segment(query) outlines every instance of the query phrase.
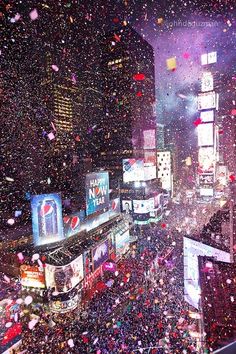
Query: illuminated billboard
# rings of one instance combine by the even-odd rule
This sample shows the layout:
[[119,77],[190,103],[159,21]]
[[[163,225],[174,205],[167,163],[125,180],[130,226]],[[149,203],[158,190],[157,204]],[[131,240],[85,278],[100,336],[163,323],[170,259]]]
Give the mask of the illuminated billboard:
[[21,285],[27,287],[41,288],[45,288],[45,276],[43,267],[42,270],[39,266],[21,265],[20,268],[20,273]]
[[105,241],[101,243],[96,247],[92,250],[93,270],[94,271],[109,258],[109,244],[107,239],[106,241]]
[[115,234],[115,241],[116,255],[116,259],[118,259],[122,257],[129,249],[129,241],[130,239],[129,230],[128,230],[123,233],[119,234]]
[[202,256],[215,257],[219,261],[230,263],[230,254],[226,252],[220,250],[194,240],[184,237],[184,293],[185,299],[189,304],[198,309],[199,309],[200,292],[199,275],[198,260],[198,256]]
[[144,177],[144,160],[142,159],[123,159],[123,182],[126,183],[137,181],[142,181]]
[[145,214],[150,212],[150,203],[149,199],[147,200],[133,200],[133,210],[135,214]]
[[116,199],[112,199],[110,202],[110,209],[109,207],[110,214],[109,212],[110,216],[117,215],[120,213],[120,198],[114,198]]
[[133,210],[132,201],[130,200],[122,200],[122,211],[126,213],[126,214],[130,214]]
[[216,94],[214,91],[210,91],[212,92],[200,93],[198,96],[198,108],[199,112],[200,110],[211,109],[216,108],[217,103],[217,99]]
[[144,151],[144,165],[155,166],[156,164],[156,149],[155,151],[145,150]]
[[68,216],[64,216],[63,218],[64,230],[64,234],[66,238],[70,237],[80,232],[81,230],[81,224],[84,220],[85,217],[84,212],[85,211],[82,211],[75,213]]
[[212,174],[202,174],[204,175],[200,175],[199,178],[199,183],[201,186],[206,185],[213,185],[214,181],[214,175]]
[[45,275],[47,288],[54,288],[56,293],[65,293],[69,291],[73,288],[79,283],[81,282],[84,277],[83,264],[83,256],[81,255],[70,263],[66,265],[62,266],[57,266],[46,264],[45,271]]
[[213,146],[214,144],[213,125],[212,123],[206,123],[204,124],[199,124],[197,128],[198,138],[198,145],[199,147],[204,146]]
[[4,299],[0,301],[0,335],[1,333],[0,340],[0,353],[5,354],[12,353],[11,348],[21,342],[22,326],[20,320],[20,312],[21,312],[19,303],[18,305],[15,300],[8,299]]
[[61,198],[59,194],[54,193],[52,194],[45,194],[32,196],[31,200],[32,218],[33,238],[35,246],[47,245],[51,243],[57,242],[63,240],[64,236],[63,227],[62,211],[62,207]]
[[206,53],[201,55],[201,65],[205,65],[212,64],[217,62],[217,52],[209,52],[211,53]]
[[213,82],[213,75],[209,72],[205,72],[202,77],[201,84],[201,91],[204,92],[212,91],[214,87]]
[[105,208],[109,206],[109,176],[108,172],[100,172],[96,173],[86,174],[86,209],[87,215],[90,215]]
[[205,174],[214,173],[214,164],[215,160],[214,153],[214,148],[212,147],[201,147],[200,149],[199,147],[198,158],[198,173],[201,174]]
[[212,197],[214,196],[214,192],[213,188],[200,188],[200,196],[205,197]]
[[214,122],[214,112],[213,110],[210,110],[206,111],[201,111],[200,114],[200,118],[202,123]]
[[152,166],[144,166],[144,174],[143,181],[148,181],[156,178],[157,176],[157,171],[156,166],[150,165]]
[[156,134],[155,129],[152,129],[148,130],[144,130],[143,132],[144,144],[143,148],[146,149],[155,149],[156,147]]
[[50,310],[54,313],[65,313],[73,310],[77,308],[79,300],[79,296],[80,295],[76,294],[68,300],[63,301],[60,299],[59,299],[55,301],[50,301],[49,306],[50,306]]

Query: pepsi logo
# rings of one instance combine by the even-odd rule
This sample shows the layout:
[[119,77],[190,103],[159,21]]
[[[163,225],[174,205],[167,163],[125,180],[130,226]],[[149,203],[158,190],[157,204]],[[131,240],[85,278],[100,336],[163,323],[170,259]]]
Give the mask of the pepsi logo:
[[71,229],[74,230],[80,225],[80,220],[78,216],[74,216],[73,218],[72,216],[70,227],[71,225]]
[[48,204],[44,204],[44,206],[43,204],[40,211],[40,215],[43,217],[44,217],[51,214],[53,212],[53,208],[52,205]]

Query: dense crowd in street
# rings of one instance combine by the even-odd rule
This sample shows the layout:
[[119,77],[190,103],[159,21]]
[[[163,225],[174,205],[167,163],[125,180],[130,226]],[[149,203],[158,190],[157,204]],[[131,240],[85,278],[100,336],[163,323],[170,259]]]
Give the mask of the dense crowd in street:
[[183,292],[183,261],[182,254],[183,250],[182,237],[177,231],[169,233],[168,228],[154,227],[140,233],[136,245],[131,247],[130,253],[118,268],[118,273],[105,273],[102,280],[106,284],[108,280],[114,280],[103,291],[97,292],[84,309],[77,310],[72,313],[52,316],[46,311],[40,312],[40,322],[30,331],[26,320],[22,346],[22,351],[27,354],[70,353],[94,353],[98,354],[148,352],[155,354],[168,353],[197,353],[195,343],[189,335],[190,322],[184,309]]

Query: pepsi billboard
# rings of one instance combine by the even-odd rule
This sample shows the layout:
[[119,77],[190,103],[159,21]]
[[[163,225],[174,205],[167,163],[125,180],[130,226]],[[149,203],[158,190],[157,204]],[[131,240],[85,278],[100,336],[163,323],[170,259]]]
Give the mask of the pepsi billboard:
[[82,211],[66,216],[63,217],[64,232],[65,238],[69,238],[69,237],[73,236],[81,231],[81,225],[85,218],[85,216],[84,211]]
[[53,243],[63,240],[64,236],[63,228],[62,209],[62,205],[61,198],[59,194],[53,193],[55,194],[45,194],[32,196],[31,200],[32,218],[33,238],[35,246],[47,245]]
[[96,173],[86,174],[86,211],[87,215],[90,215],[105,208],[109,206],[109,176],[108,172],[100,172]]

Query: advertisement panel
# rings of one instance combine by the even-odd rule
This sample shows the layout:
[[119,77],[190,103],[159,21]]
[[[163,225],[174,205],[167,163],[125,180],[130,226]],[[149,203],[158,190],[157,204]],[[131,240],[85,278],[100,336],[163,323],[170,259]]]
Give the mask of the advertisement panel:
[[156,133],[155,129],[151,129],[149,130],[145,130],[143,131],[144,145],[144,149],[155,149],[156,147]]
[[[20,312],[21,312],[19,304],[17,304],[15,300],[8,299],[4,299],[0,301],[0,334],[1,332],[0,341],[0,354],[6,353],[10,353],[9,349],[21,340],[22,328],[20,321]],[[5,325],[11,323],[10,327]]]
[[199,111],[207,109],[211,109],[216,108],[217,101],[216,98],[216,94],[214,91],[210,91],[212,92],[200,93],[198,96],[198,109]]
[[119,198],[112,199],[110,202],[110,209],[109,207],[110,212],[110,216],[117,215],[120,213],[120,198],[118,197]]
[[133,210],[135,214],[145,214],[150,212],[150,204],[149,200],[133,200]]
[[109,176],[108,172],[100,172],[96,173],[86,174],[86,211],[87,215],[90,215],[105,208],[109,206]]
[[204,256],[215,257],[219,261],[230,263],[230,254],[221,250],[212,247],[194,240],[184,237],[184,289],[185,299],[189,304],[198,309],[199,309],[200,291],[199,279],[198,256]]
[[206,124],[202,124],[198,125],[197,129],[198,137],[198,145],[199,147],[204,146],[212,146],[214,145],[213,128],[213,123],[204,123]]
[[96,247],[92,250],[93,267],[93,271],[94,271],[104,262],[109,258],[109,247],[108,240],[105,240],[105,241],[101,243]]
[[65,313],[73,310],[76,309],[77,306],[79,301],[79,294],[76,294],[75,296],[68,300],[62,301],[63,300],[52,301],[49,303],[50,309],[53,313]]
[[81,255],[70,263],[66,265],[62,266],[57,266],[46,264],[45,271],[45,275],[47,288],[55,288],[55,293],[64,293],[69,291],[77,285],[84,278],[83,263],[83,256]]
[[156,178],[157,174],[157,170],[155,165],[153,166],[144,166],[144,174],[143,181],[148,181]]
[[206,111],[201,111],[200,114],[200,118],[202,123],[214,122],[214,112],[213,110],[210,110]]
[[64,236],[63,227],[62,211],[62,207],[61,198],[59,194],[54,193],[52,194],[45,194],[32,196],[31,200],[32,218],[33,238],[35,246],[39,246],[57,242],[63,240]]
[[123,182],[126,183],[136,181],[142,181],[144,176],[144,160],[142,159],[123,159]]
[[215,163],[214,154],[214,148],[212,147],[203,147],[205,148],[200,148],[198,154],[198,173],[201,174],[213,174],[214,172],[214,161]]
[[149,150],[144,150],[144,165],[155,166],[156,166],[156,150],[153,151]]
[[201,186],[206,185],[213,185],[214,181],[214,175],[212,174],[203,174],[205,175],[200,175],[199,178],[199,183]]
[[115,235],[116,254],[116,259],[118,259],[122,257],[129,249],[129,245],[130,235],[129,230],[128,230],[123,233],[119,234],[119,233]]
[[39,267],[40,266],[21,265],[20,267],[20,271],[21,285],[27,287],[41,288],[45,288],[45,278],[44,269]]
[[85,211],[79,211],[79,212],[72,214],[68,216],[64,216],[63,218],[64,230],[64,236],[67,238],[72,236],[80,232],[81,230],[81,224],[84,220],[85,217],[84,212]]
[[208,188],[204,188],[200,188],[200,196],[211,197],[215,196],[214,195],[214,192],[213,188],[209,188],[211,186],[208,186]]
[[202,77],[201,84],[201,91],[204,92],[212,91],[214,87],[213,82],[213,75],[209,72],[205,72]]
[[132,202],[131,200],[122,200],[122,211],[126,213],[127,214],[128,214],[132,213],[133,209]]

